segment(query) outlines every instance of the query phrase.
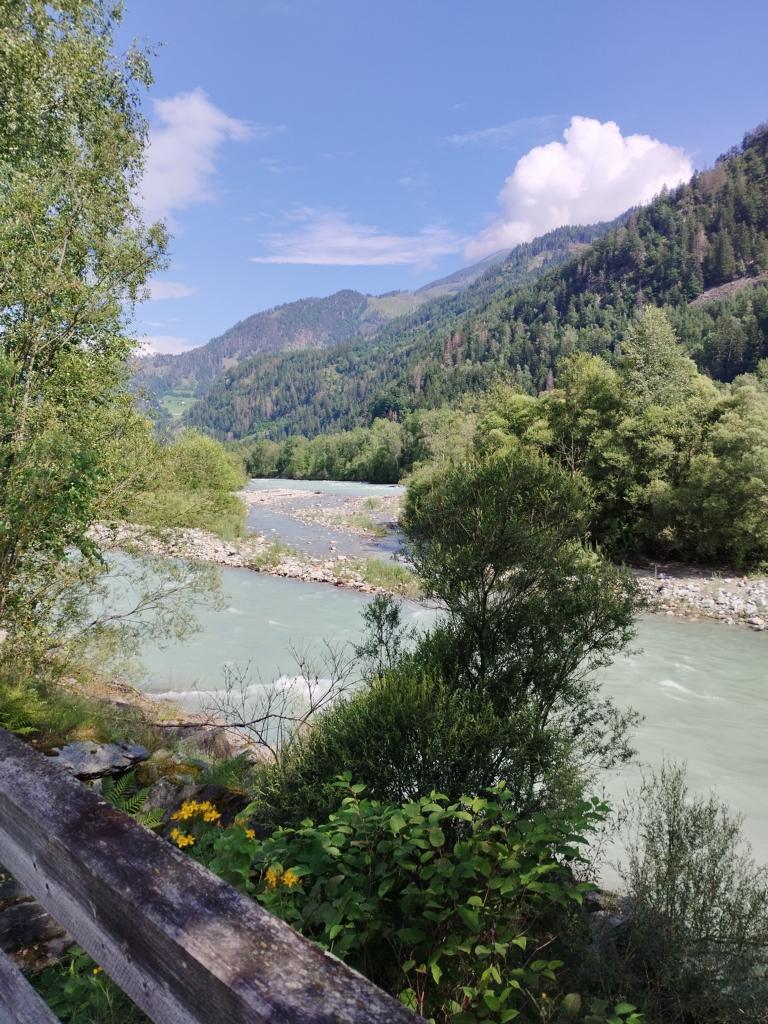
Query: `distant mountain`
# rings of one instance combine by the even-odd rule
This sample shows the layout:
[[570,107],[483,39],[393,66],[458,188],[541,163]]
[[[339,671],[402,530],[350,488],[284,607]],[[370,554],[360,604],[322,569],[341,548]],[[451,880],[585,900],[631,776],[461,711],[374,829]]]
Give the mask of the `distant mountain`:
[[[367,301],[382,315],[401,306],[401,315],[380,324],[377,330],[351,332],[344,344],[321,351],[287,352],[257,355],[224,372],[185,413],[185,422],[220,436],[232,438],[263,431],[278,437],[294,432],[312,434],[366,421],[375,402],[386,404],[392,398],[375,393],[395,381],[400,356],[389,362],[392,352],[448,331],[462,316],[484,309],[515,289],[534,281],[550,267],[561,265],[627,218],[628,214],[608,224],[560,228],[512,250],[499,252],[413,293],[394,293]],[[205,348],[214,348],[221,339],[217,339]],[[421,371],[414,367],[415,380]]]
[[352,290],[343,290],[325,298],[307,298],[275,307],[248,317],[202,346],[177,355],[153,355],[138,360],[134,378],[135,386],[148,392],[154,401],[172,415],[178,414],[191,406],[207,389],[219,375],[255,355],[334,346],[351,338],[363,339],[372,335],[385,323],[411,311],[439,296],[451,295],[465,288],[506,257],[508,250],[499,252],[414,292],[400,291],[372,297]]
[[[501,377],[532,394],[543,388],[562,355],[581,350],[611,357],[638,308],[647,302],[667,307],[680,337],[702,369],[723,382],[755,369],[759,360],[768,358],[768,286],[760,281],[768,271],[768,126],[763,126],[693,179],[610,224],[581,229],[563,228],[516,250],[456,295],[432,301],[382,327],[362,344],[357,339],[323,351],[256,357],[227,372],[187,414],[186,421],[225,439],[254,435],[279,438],[296,433],[311,435],[367,424],[375,416],[399,417],[405,411],[455,402],[467,393],[484,391]],[[745,278],[757,283],[745,288]]]

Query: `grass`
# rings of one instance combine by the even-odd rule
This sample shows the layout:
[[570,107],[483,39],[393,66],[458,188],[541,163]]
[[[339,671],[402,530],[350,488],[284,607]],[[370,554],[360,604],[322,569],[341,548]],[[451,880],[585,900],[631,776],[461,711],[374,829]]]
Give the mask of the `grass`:
[[161,403],[166,412],[175,419],[179,418],[186,411],[196,402],[196,398],[192,389],[179,387],[166,394],[162,399]]
[[374,558],[370,558],[359,564],[358,570],[369,585],[378,587],[395,594],[417,600],[421,595],[421,588],[417,576],[404,566],[396,562],[385,561]]
[[108,701],[73,692],[57,680],[55,671],[51,668],[34,670],[17,664],[5,664],[0,671],[0,726],[19,735],[39,749],[47,750],[74,740],[88,740],[96,742],[127,740],[140,743],[151,750],[160,744],[157,736],[148,725],[141,711],[137,708],[114,705]]
[[264,570],[277,567],[283,557],[298,557],[298,552],[289,546],[277,541],[273,541],[266,549],[252,557],[249,563],[250,568],[258,570]]
[[388,532],[386,527],[372,518],[371,516],[363,513],[357,513],[348,517],[344,522],[350,528],[363,530],[378,538],[382,538],[386,536]]

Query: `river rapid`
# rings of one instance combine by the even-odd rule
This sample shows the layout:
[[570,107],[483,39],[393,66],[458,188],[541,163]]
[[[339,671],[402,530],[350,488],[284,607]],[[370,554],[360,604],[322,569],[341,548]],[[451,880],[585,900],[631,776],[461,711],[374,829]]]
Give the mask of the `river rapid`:
[[[759,859],[768,863],[768,742],[768,634],[711,622],[693,622],[662,615],[650,615],[640,618],[635,649],[599,673],[602,685],[621,707],[632,706],[645,717],[635,738],[639,761],[606,780],[606,793],[617,804],[639,780],[642,763],[658,766],[664,756],[687,762],[691,787],[705,792],[714,786],[722,798],[745,815],[745,831]],[[349,643],[361,634],[361,613],[370,597],[332,586],[277,579],[247,570],[223,569],[225,605],[221,610],[199,609],[200,630],[188,642],[163,649],[148,645],[142,652],[142,688],[152,693],[174,696],[190,707],[201,707],[222,684],[224,665],[247,670],[252,685],[297,673],[290,647],[319,652],[323,642]],[[393,488],[371,485],[284,481],[267,481],[255,485],[329,491],[334,497],[391,494]],[[328,543],[328,530],[320,525],[298,524],[290,541],[298,549]],[[407,602],[403,608],[408,625],[428,626],[436,612]],[[336,530],[333,543],[353,545],[359,540]]]

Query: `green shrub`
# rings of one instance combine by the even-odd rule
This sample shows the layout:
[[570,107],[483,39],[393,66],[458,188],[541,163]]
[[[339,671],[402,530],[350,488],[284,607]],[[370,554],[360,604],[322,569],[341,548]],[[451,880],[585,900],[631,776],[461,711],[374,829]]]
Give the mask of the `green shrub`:
[[[484,797],[463,797],[454,803],[438,792],[401,805],[381,803],[364,797],[364,785],[351,785],[349,775],[334,786],[345,794],[340,807],[319,826],[306,821],[297,829],[278,829],[270,838],[259,841],[243,822],[217,834],[211,868],[326,949],[333,952],[421,1014],[435,1021],[468,1024],[477,1021],[545,1021],[581,1018],[581,997],[564,989],[559,979],[562,961],[557,958],[558,927],[593,886],[576,880],[574,866],[580,862],[585,836],[602,822],[606,808],[596,801],[583,803],[566,813],[542,814],[520,821],[503,783]],[[619,1015],[631,1019],[632,1007],[624,1006]]]
[[657,772],[648,773],[633,801],[633,833],[623,880],[632,902],[633,914],[629,947],[624,958],[625,980],[643,1000],[650,1022],[662,1024],[686,1024],[700,1021],[709,1024],[764,1024],[768,1019],[768,869],[756,866],[743,839],[741,821],[713,794],[701,797],[688,791],[685,767],[667,763]]
[[279,764],[263,773],[260,796],[266,820],[291,825],[307,816],[325,816],[339,801],[333,783],[337,776],[349,769],[355,778],[365,783],[375,798],[398,803],[425,795],[437,788],[455,798],[464,792],[478,792],[499,778],[493,754],[507,739],[509,723],[497,717],[489,703],[462,691],[446,688],[439,679],[412,671],[407,667],[391,670],[348,699],[342,699],[316,717],[303,734],[292,743]]
[[172,527],[185,527],[209,530],[229,539],[241,536],[244,530],[245,508],[243,501],[234,492],[243,486],[245,478],[241,463],[218,442],[189,430],[172,443],[157,446],[153,470],[144,487],[133,498],[127,515],[132,521],[159,528]]

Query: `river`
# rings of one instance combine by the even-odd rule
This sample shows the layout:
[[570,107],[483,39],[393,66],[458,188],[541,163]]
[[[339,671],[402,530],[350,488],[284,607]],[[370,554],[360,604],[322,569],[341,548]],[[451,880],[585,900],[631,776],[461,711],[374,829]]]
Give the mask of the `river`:
[[[721,796],[746,816],[745,831],[760,859],[768,863],[768,800],[765,793],[768,767],[768,635],[715,623],[692,622],[660,615],[641,617],[634,652],[619,658],[599,675],[605,689],[622,706],[634,706],[645,718],[635,737],[640,761],[657,766],[665,755],[688,763],[690,786],[704,792],[714,785]],[[245,570],[225,569],[222,576],[227,605],[219,611],[203,608],[199,611],[200,631],[184,644],[165,649],[149,646],[141,653],[145,668],[143,687],[150,692],[177,696],[191,707],[205,702],[205,692],[221,687],[223,665],[249,667],[253,683],[296,673],[289,646],[319,650],[323,640],[346,643],[360,634],[360,614],[369,598],[344,589],[277,579]],[[392,490],[362,485],[283,481],[279,485],[369,495]],[[637,763],[605,781],[608,795],[619,802],[640,777]],[[427,626],[436,613],[409,602],[404,606],[407,623]],[[312,525],[313,536],[320,537],[325,528]]]

